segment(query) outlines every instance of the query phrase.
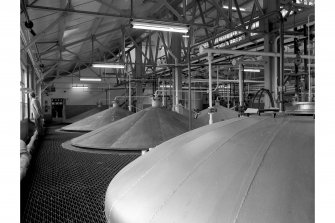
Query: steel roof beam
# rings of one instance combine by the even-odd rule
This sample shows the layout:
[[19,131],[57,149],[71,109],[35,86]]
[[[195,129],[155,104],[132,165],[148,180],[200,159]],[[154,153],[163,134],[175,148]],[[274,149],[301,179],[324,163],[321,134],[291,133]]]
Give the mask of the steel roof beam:
[[45,72],[44,72],[38,80],[37,83],[41,83],[39,82],[43,81],[44,77],[50,73],[50,72],[54,71],[54,69],[58,66],[59,62],[56,63],[50,68]]
[[[108,13],[104,13],[89,11],[80,10],[68,9],[57,8],[53,7],[37,6],[27,6],[27,8],[39,10],[53,11],[58,12],[77,13],[77,14],[90,15],[97,17],[114,17],[127,19],[131,19],[131,17],[128,15],[124,15],[120,14],[120,15]],[[201,26],[205,26],[207,25],[196,23],[190,23],[187,21],[183,21],[185,22],[173,22],[176,24],[184,25]],[[155,21],[160,22],[170,22],[172,21],[164,20],[159,20],[155,19]],[[139,18],[133,17],[132,19],[140,19],[144,20],[148,18]]]
[[169,11],[171,11],[173,15],[175,15],[178,19],[180,21],[184,21],[184,19],[185,18],[181,17],[180,13],[178,13],[176,9],[175,9],[165,0],[163,0],[163,4],[164,2],[165,7],[169,9]]
[[63,13],[53,22],[49,25],[42,31],[31,39],[32,40],[28,43],[27,44],[23,49],[25,51],[31,47],[36,41],[42,37],[42,36],[53,28],[54,28],[54,26],[58,24],[65,19],[65,18],[67,14],[65,11],[64,13]]
[[97,2],[98,2],[103,5],[107,6],[109,9],[109,10],[114,11],[112,12],[120,15],[119,11],[117,11],[117,10],[113,8],[111,4],[103,1],[101,0],[93,0]]
[[[67,47],[75,45],[91,39],[91,36],[85,38],[66,44],[64,44],[63,47],[67,48]],[[101,36],[117,31],[121,29],[121,27],[118,27],[111,30],[109,30],[96,34],[95,33],[95,37]],[[52,49],[54,50],[47,51],[40,54],[41,56],[46,54],[50,54],[49,53],[57,51],[59,49]]]

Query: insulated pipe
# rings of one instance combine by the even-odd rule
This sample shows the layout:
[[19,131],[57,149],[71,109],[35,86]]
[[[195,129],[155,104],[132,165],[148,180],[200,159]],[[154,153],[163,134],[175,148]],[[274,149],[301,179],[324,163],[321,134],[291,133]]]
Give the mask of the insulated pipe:
[[244,69],[242,64],[239,64],[239,104],[241,108],[243,105],[243,100],[244,102],[243,95],[243,71],[244,73],[243,69]]
[[[209,51],[208,55],[208,59],[209,67],[208,66],[209,74],[209,107],[211,110],[212,106],[212,55]],[[209,124],[213,124],[213,114],[210,110],[209,115]]]
[[[311,70],[310,72],[311,67],[311,63],[310,52],[311,48],[310,39],[310,26],[308,26],[308,57],[309,55],[308,60],[308,65],[309,63],[308,70],[308,101],[311,102],[312,102],[311,84]],[[312,13],[308,15],[308,23],[309,25],[309,20],[311,15],[314,15],[314,13]]]

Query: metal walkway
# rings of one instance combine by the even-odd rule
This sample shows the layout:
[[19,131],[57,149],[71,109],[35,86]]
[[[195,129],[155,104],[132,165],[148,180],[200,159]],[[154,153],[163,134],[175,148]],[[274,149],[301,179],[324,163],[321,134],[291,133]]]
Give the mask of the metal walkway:
[[81,135],[81,133],[61,133],[54,131],[62,126],[56,126],[47,128],[46,135],[41,143],[39,148],[33,156],[33,159],[28,171],[26,178],[21,182],[21,222],[39,223],[37,222],[54,223],[97,222],[106,223],[104,212],[104,201],[105,193],[110,182],[113,178],[121,169],[140,155],[139,153],[120,153],[114,152],[110,154],[97,154],[77,152],[61,148],[62,143],[74,137]]

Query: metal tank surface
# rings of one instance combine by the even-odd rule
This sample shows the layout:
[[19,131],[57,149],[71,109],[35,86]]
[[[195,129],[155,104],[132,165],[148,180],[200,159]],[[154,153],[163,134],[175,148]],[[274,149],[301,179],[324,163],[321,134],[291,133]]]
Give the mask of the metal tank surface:
[[85,118],[76,122],[61,128],[61,130],[68,131],[78,131],[87,132],[95,130],[108,124],[114,122],[127,116],[132,114],[133,113],[129,111],[121,108],[116,104],[113,104],[113,107]]
[[65,120],[65,123],[73,123],[78,121],[95,114],[104,110],[108,108],[106,106],[102,106],[100,107],[96,107],[80,114],[73,117]]
[[314,223],[314,119],[310,117],[282,117],[256,116],[236,118],[199,128],[181,135],[163,143],[141,157],[129,164],[117,174],[108,187],[105,198],[105,214],[108,223],[162,223],[166,222],[187,223],[283,223]]
[[78,137],[71,140],[71,145],[76,147],[87,148],[111,150],[147,150],[148,148],[152,148],[165,141],[188,131],[188,119],[181,115],[175,112],[169,111],[163,108],[154,106],[143,110],[112,123]]
[[[220,105],[216,104],[217,105],[213,106],[217,110],[214,114],[213,112],[213,121],[214,123],[227,120],[238,117],[238,112],[235,111]],[[200,123],[208,124],[209,120],[209,116],[208,114],[209,110],[208,108],[201,111],[197,119]]]

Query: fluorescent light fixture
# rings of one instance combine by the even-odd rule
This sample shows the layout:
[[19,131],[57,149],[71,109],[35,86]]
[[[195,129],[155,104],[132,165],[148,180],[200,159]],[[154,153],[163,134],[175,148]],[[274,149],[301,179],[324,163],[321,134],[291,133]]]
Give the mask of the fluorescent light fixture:
[[260,69],[244,69],[244,72],[260,72]]
[[92,67],[99,68],[119,68],[124,69],[125,67],[125,65],[124,64],[120,64],[106,63],[94,63],[93,62]]
[[161,85],[158,87],[163,88],[172,88],[172,86],[170,85]]
[[[228,9],[229,9],[229,6],[225,5],[224,4],[223,8]],[[244,8],[240,8],[240,11],[246,11],[246,9]],[[232,10],[237,10],[236,7],[232,6]]]
[[80,78],[80,81],[101,81],[101,78]]
[[182,35],[182,37],[187,38],[189,38],[189,35]]
[[190,28],[186,25],[173,23],[161,22],[146,20],[140,20],[138,21],[131,21],[132,28],[137,29],[153,30],[160,31],[164,31],[182,33],[187,33],[189,29]]
[[73,85],[72,88],[76,88],[87,89],[89,87],[87,86],[81,86]]

